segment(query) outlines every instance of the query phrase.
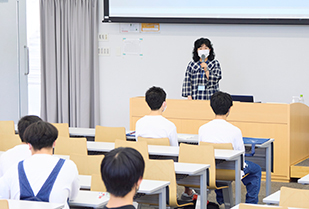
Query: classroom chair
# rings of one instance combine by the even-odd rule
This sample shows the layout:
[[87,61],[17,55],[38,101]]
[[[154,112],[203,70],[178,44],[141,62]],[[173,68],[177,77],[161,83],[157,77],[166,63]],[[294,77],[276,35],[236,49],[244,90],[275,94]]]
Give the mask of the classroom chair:
[[130,147],[135,149],[140,152],[143,157],[145,161],[149,159],[148,148],[148,146],[146,142],[142,142],[136,141],[138,142],[132,141],[116,140],[115,143],[115,148],[122,147]]
[[286,187],[281,187],[280,192],[280,197],[279,206],[291,207],[296,208],[308,208],[309,206],[309,190],[305,189],[298,189]]
[[[172,160],[147,160],[145,166],[144,179],[154,180],[169,181],[170,183],[167,194],[168,194],[167,201],[169,206],[172,207],[178,207],[178,208],[186,206],[195,205],[191,202],[184,201],[180,200],[177,200],[177,187],[175,171],[174,165],[174,161]],[[153,205],[157,205],[158,201],[149,201],[152,200],[148,196],[144,197],[135,200],[140,203],[144,203]]]
[[57,128],[58,132],[58,137],[68,137],[66,138],[70,137],[69,131],[69,127],[68,123],[50,123],[53,125]]
[[106,192],[106,188],[101,176],[101,174],[92,174],[91,177],[92,175],[91,180],[91,191],[104,192]]
[[72,153],[70,156],[70,159],[76,164],[78,171],[80,175],[86,175],[99,174],[101,173],[100,169],[101,163],[104,157],[104,155],[81,155]]
[[0,121],[0,134],[8,134],[15,135],[15,126],[14,121]]
[[19,135],[11,134],[0,134],[0,151],[7,151],[7,150],[12,148],[22,143],[20,138]]
[[0,208],[3,209],[9,209],[9,207],[8,200],[3,199],[1,200],[0,201]]
[[139,141],[143,141],[147,142],[148,145],[155,145],[166,146],[170,146],[170,143],[169,138],[150,138],[140,137],[139,135],[138,140]]
[[74,153],[75,154],[86,155],[88,154],[87,145],[87,139],[85,138],[72,138],[62,137],[58,137],[56,141],[56,144],[54,150],[54,154],[59,155],[70,155]]
[[116,139],[123,140],[125,141],[126,139],[126,135],[125,128],[123,127],[106,127],[97,125],[95,129],[95,141],[98,142],[115,142]]
[[[179,149],[179,155],[178,162],[187,163],[208,164],[210,165],[208,177],[208,189],[222,189],[225,203],[225,206],[233,206],[234,204],[233,193],[231,185],[231,181],[234,181],[235,177],[235,175],[234,174],[234,178],[228,181],[217,181],[216,176],[216,165],[215,161],[214,148],[213,146],[201,145],[200,146],[192,145],[181,143]],[[196,185],[180,184],[187,187],[199,187],[199,185]],[[233,172],[235,172],[234,169]]]
[[[234,170],[222,169],[216,169],[216,179],[220,180],[229,181],[234,181],[235,179],[235,172]],[[216,143],[204,142],[200,141],[199,144],[200,145],[204,145],[213,146],[215,150],[216,149],[226,149],[233,150],[233,146],[232,143]]]
[[267,206],[263,205],[253,204],[240,203],[238,209],[288,209],[287,207],[277,206],[272,206],[270,207],[266,205]]

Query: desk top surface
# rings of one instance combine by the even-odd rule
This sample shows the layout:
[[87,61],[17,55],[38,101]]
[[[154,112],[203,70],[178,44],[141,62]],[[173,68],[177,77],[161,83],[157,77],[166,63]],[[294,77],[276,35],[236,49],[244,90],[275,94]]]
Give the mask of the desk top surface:
[[[153,194],[157,191],[169,185],[170,183],[167,181],[163,181],[151,180],[143,179],[143,180],[139,188],[138,192],[141,193],[149,194]],[[80,185],[81,189],[90,189],[91,185],[91,176],[89,175],[79,175]]]
[[[71,206],[92,207],[96,208],[104,206],[108,202],[109,198],[109,197],[108,193],[97,192],[91,191],[86,191],[80,190],[76,199],[70,201]],[[138,193],[152,194],[156,194],[157,193],[163,188],[169,185],[171,183],[167,181],[163,181],[149,180],[143,179],[139,188]],[[91,181],[91,176],[83,175],[79,175],[79,177],[81,188],[88,189],[90,189]]]
[[[264,208],[265,207],[269,207],[270,209],[274,208],[272,209],[280,208],[282,208],[277,206],[271,205],[264,205],[252,204],[248,204],[248,203],[245,205],[255,206],[256,208],[257,209],[261,208],[258,206],[262,206]],[[239,208],[239,204],[235,206],[230,209],[238,209]],[[287,209],[301,209],[299,208],[287,207],[289,208]]]
[[263,199],[263,203],[270,204],[274,204],[279,205],[280,197],[280,190],[268,196]]
[[[148,145],[148,151],[150,155],[168,156],[177,157],[178,157],[179,153],[179,147],[173,146],[166,146]],[[215,149],[215,158],[217,159],[228,160],[226,161],[236,160],[240,155],[244,153],[243,151],[233,150],[232,150]],[[87,147],[89,151],[108,152],[115,148],[114,143],[108,142],[98,142],[88,141],[87,143]]]
[[[70,127],[69,130],[70,135],[73,136],[82,136],[95,137],[95,129],[93,128],[80,128]],[[177,134],[179,143],[180,142],[191,143],[198,143],[198,135],[196,134],[184,134],[178,133],[180,134]],[[258,145],[255,146],[257,147],[265,147],[267,146],[275,140],[273,139],[269,139],[268,141],[262,144]],[[126,131],[127,134],[132,132],[134,131]],[[247,145],[249,144],[244,144]],[[134,136],[133,137],[134,139]]]
[[303,184],[309,184],[309,174],[305,176],[299,179],[298,178],[298,183]]

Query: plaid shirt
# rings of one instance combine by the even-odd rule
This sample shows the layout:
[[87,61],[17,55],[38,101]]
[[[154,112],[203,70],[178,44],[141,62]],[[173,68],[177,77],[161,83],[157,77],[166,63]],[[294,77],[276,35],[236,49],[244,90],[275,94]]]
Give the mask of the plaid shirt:
[[[207,79],[205,72],[200,66],[201,62],[200,61],[196,62],[191,61],[188,65],[186,71],[182,89],[182,95],[183,97],[187,97],[191,95],[193,100],[209,100],[212,95],[216,92],[219,91],[219,81],[222,77],[221,76],[221,70],[219,62],[216,60],[212,60],[207,63],[207,68],[209,71],[209,79]],[[205,90],[198,90],[198,86],[205,86]]]

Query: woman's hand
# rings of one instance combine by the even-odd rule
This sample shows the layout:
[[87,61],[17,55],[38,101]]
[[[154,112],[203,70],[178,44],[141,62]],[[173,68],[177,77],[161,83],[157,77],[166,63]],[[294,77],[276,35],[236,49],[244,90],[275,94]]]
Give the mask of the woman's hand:
[[187,96],[188,100],[192,100],[192,96],[188,96],[188,98]]
[[204,62],[202,62],[201,65],[202,68],[205,72],[208,71],[207,68],[207,64]]

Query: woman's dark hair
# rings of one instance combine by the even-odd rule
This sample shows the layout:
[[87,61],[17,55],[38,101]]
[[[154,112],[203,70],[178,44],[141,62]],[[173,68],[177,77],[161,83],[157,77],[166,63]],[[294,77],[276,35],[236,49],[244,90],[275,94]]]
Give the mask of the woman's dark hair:
[[58,135],[58,130],[51,124],[47,122],[41,121],[37,121],[39,122],[33,123],[27,127],[24,133],[23,137],[25,141],[31,144],[34,150],[40,150],[43,148],[52,148],[54,141],[57,139]]
[[198,51],[197,53],[198,48],[199,48],[204,44],[210,49],[209,56],[208,55],[208,60],[212,61],[215,57],[215,54],[214,49],[210,40],[206,38],[199,38],[201,39],[197,39],[194,43],[193,55],[193,59],[196,63],[197,62],[201,59],[200,58],[198,55]]
[[137,183],[139,179],[143,177],[145,165],[144,160],[141,154],[136,150],[132,148],[125,147],[119,147],[106,154],[102,161],[101,166],[101,173],[102,179],[108,192],[117,197],[124,197],[132,190],[133,186]]

